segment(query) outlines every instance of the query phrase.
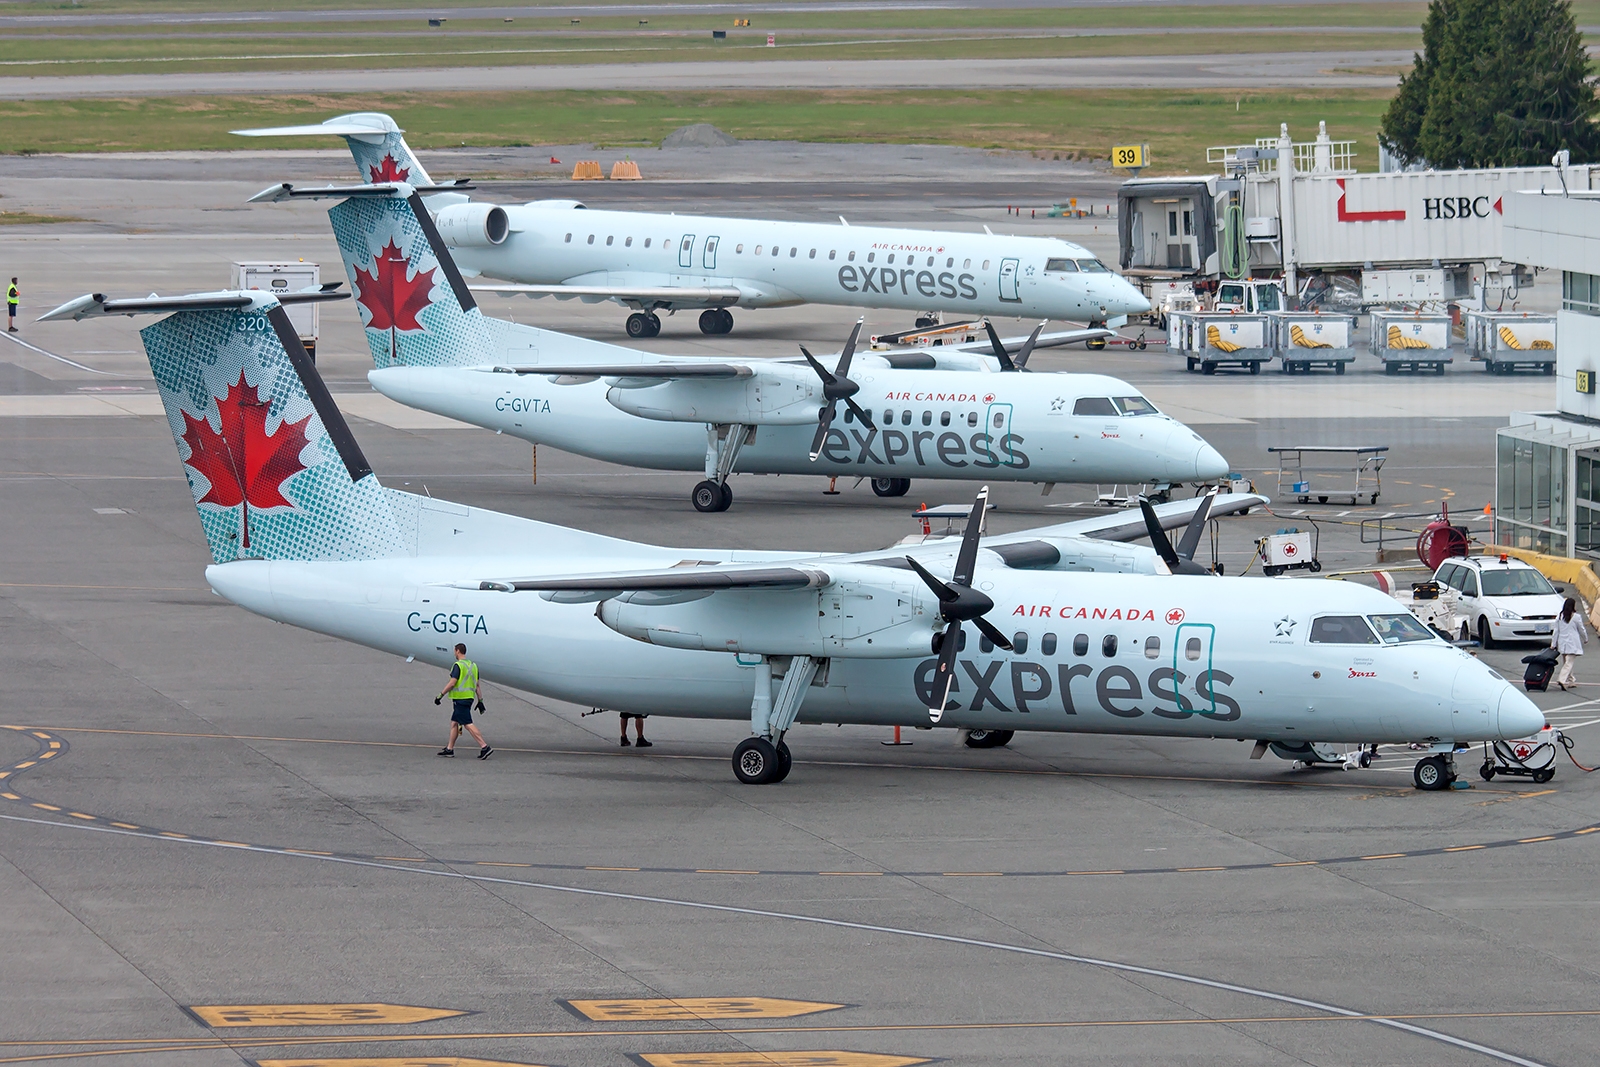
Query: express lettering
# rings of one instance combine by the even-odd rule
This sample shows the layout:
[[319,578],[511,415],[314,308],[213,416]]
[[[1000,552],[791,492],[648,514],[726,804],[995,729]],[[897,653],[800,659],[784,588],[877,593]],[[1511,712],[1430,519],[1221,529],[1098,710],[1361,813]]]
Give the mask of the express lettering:
[[[981,711],[988,706],[1007,713],[1029,714],[1053,710],[1048,703],[1053,694],[1064,715],[1076,716],[1094,705],[1079,703],[1091,699],[1105,713],[1128,720],[1149,714],[1166,719],[1182,720],[1197,716],[1214,721],[1231,722],[1242,717],[1239,703],[1221,690],[1236,681],[1230,673],[1212,668],[1191,676],[1170,666],[1153,669],[1143,680],[1129,667],[1114,664],[1097,672],[1085,663],[1059,664],[1054,673],[1043,663],[995,658],[983,663],[961,659],[950,688],[952,698],[945,710]],[[921,661],[912,677],[917,699],[925,705],[933,699],[937,658]],[[1001,691],[1008,680],[1010,705]],[[963,692],[963,678],[970,688]]]
[[488,630],[484,616],[468,613],[436,613],[428,617],[419,612],[412,612],[408,617],[407,622],[409,629],[416,633],[427,629],[439,634],[488,634]]
[[860,267],[845,265],[839,268],[837,279],[840,287],[847,292],[910,296],[914,292],[924,297],[933,298],[977,300],[978,294],[972,283],[975,276],[969,273],[956,274],[948,271],[936,274],[932,271],[886,267]]
[[1424,198],[1424,220],[1443,220],[1481,218],[1488,218],[1491,210],[1489,198],[1485,195],[1473,198],[1458,197]]
[[496,411],[504,411],[534,413],[550,413],[550,401],[532,398],[514,397],[497,397],[495,403]]
[[[954,432],[935,433],[931,430],[904,431],[895,429],[848,430],[848,435],[836,426],[828,431],[819,454],[831,464],[888,467],[902,460],[920,467],[939,465],[959,469],[970,465],[989,470],[1002,465],[1014,470],[1030,469],[1031,460],[1021,448],[1026,440],[1020,435],[1006,433],[997,440],[987,433],[975,433],[969,440]],[[875,446],[881,448],[882,455],[874,451]],[[852,461],[852,448],[857,450]],[[968,461],[968,454],[977,458]]]

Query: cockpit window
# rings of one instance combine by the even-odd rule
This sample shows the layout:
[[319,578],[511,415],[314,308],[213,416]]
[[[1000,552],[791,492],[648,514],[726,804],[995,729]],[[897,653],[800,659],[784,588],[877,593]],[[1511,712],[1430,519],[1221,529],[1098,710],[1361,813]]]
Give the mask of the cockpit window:
[[1074,261],[1064,258],[1053,258],[1047,260],[1044,268],[1046,272],[1059,272],[1063,273],[1078,272],[1078,266]]
[[1110,273],[1110,269],[1103,263],[1097,259],[1085,259],[1076,261],[1077,266],[1082,272],[1089,273]]
[[1324,616],[1313,621],[1308,640],[1312,643],[1345,644],[1377,644],[1378,640],[1360,616]]
[[1117,410],[1110,398],[1102,397],[1084,397],[1076,400],[1073,411],[1073,415],[1086,416],[1114,416],[1118,414]]
[[1432,639],[1435,635],[1411,614],[1403,612],[1394,614],[1374,615],[1368,617],[1383,644],[1405,643]]
[[1136,396],[1117,397],[1113,400],[1121,414],[1126,416],[1149,415],[1160,414],[1153,404],[1144,397]]
[[1483,596],[1548,595],[1556,592],[1542,573],[1536,570],[1519,568],[1503,570],[1486,569],[1481,572]]

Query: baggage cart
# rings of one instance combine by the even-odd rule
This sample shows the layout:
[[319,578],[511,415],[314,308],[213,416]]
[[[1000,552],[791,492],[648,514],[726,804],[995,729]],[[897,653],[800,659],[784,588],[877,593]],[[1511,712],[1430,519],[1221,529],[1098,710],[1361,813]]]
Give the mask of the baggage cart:
[[1549,375],[1555,374],[1556,356],[1556,315],[1547,313],[1467,311],[1462,315],[1465,332],[1465,349],[1472,361],[1483,363],[1486,372],[1492,374],[1510,374],[1522,369]]
[[1274,338],[1283,374],[1310,373],[1315,366],[1331,369],[1338,375],[1345,374],[1347,366],[1355,361],[1357,352],[1354,344],[1356,333],[1355,315],[1297,311],[1273,313]]
[[1403,372],[1419,373],[1426,370],[1442,375],[1447,364],[1451,363],[1452,323],[1449,314],[1430,314],[1401,310],[1374,310],[1371,314],[1371,351],[1382,360],[1386,374],[1394,375]]
[[1271,446],[1267,451],[1279,458],[1277,495],[1293,495],[1301,503],[1308,503],[1313,498],[1325,505],[1333,497],[1347,497],[1353,506],[1363,498],[1373,505],[1381,493],[1381,470],[1390,446]]
[[1168,349],[1184,355],[1188,371],[1212,375],[1220,367],[1235,367],[1258,375],[1262,366],[1276,358],[1271,317],[1264,313],[1174,311],[1169,313]]

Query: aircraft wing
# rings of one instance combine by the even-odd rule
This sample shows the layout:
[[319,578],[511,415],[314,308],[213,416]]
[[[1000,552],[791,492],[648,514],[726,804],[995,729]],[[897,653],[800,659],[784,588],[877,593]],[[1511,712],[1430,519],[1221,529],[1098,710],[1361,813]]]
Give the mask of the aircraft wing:
[[[1136,510],[1122,510],[1110,514],[1022,531],[1006,536],[1006,540],[1048,537],[1086,537],[1101,541],[1128,542],[1149,536],[1142,515]],[[1157,505],[1153,508],[1163,529],[1170,530],[1186,526],[1194,516],[1203,498],[1195,497]],[[1210,506],[1210,517],[1216,517],[1239,513],[1270,503],[1267,497],[1253,493],[1218,493]]]
[[646,301],[733,303],[740,299],[742,292],[739,288],[730,286],[609,286],[557,284],[549,285],[497,284],[469,284],[469,288],[475,292],[496,294],[505,297],[522,295],[533,297],[553,296]]
[[[1117,337],[1116,331],[1105,328],[1085,328],[1040,334],[1032,347],[1036,349],[1061,346],[1091,340]],[[958,351],[984,355],[993,355],[992,343],[985,339],[967,344],[952,346]],[[1027,344],[1028,336],[1002,337],[1001,342],[1009,354],[1015,354]]]
[[821,588],[831,583],[832,578],[825,570],[763,563],[680,567],[660,570],[481,582],[480,589],[519,592],[527,591],[559,593],[611,593],[641,591],[677,592],[740,589],[788,589]]

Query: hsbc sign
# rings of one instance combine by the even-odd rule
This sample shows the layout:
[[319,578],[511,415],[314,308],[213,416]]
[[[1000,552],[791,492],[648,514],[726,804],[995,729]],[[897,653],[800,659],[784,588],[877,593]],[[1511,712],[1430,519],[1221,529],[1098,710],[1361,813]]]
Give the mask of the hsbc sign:
[[1423,198],[1423,220],[1450,220],[1485,219],[1490,217],[1491,212],[1500,213],[1502,201],[1498,198],[1491,203],[1489,196]]

